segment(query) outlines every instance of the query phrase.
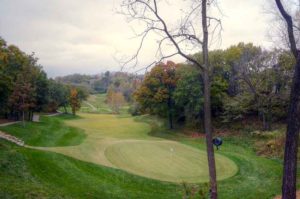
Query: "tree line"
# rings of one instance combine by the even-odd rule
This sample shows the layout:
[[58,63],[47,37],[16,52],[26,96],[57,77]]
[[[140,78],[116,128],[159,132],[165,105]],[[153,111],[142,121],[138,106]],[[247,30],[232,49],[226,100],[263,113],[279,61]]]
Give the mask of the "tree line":
[[74,74],[58,77],[54,78],[57,82],[65,84],[69,84],[77,87],[81,87],[88,91],[91,94],[103,93],[107,93],[109,89],[117,90],[122,92],[127,101],[131,101],[133,99],[131,98],[134,88],[135,90],[135,85],[136,81],[143,79],[143,75],[139,75],[125,72],[115,72],[107,71],[102,73],[94,75]]
[[46,74],[41,65],[38,64],[38,60],[33,53],[29,55],[22,51],[16,45],[8,45],[4,39],[0,38],[0,117],[16,120],[32,120],[34,112],[55,112],[60,107],[64,107],[67,112],[67,106],[71,106],[74,114],[80,106],[80,102],[86,98],[88,94],[84,89],[69,85],[60,83],[52,79],[49,79]]
[[[211,89],[212,116],[222,122],[228,123],[253,117],[260,120],[262,125],[262,130],[271,130],[272,123],[285,120],[287,116],[287,112],[289,96],[293,71],[294,60],[292,54],[288,51],[276,49],[271,50],[267,50],[249,43],[240,43],[223,50],[215,50],[209,52],[209,56],[210,64],[215,67],[210,71]],[[166,63],[161,63],[152,68],[150,72],[146,74],[142,83],[134,94],[136,102],[133,114],[149,113],[168,118],[170,128],[174,128],[174,122],[178,124],[182,123],[189,127],[195,128],[201,126],[204,115],[203,105],[204,101],[204,87],[201,72],[193,63],[189,62],[176,64],[170,61]],[[192,55],[201,62],[201,53]]]

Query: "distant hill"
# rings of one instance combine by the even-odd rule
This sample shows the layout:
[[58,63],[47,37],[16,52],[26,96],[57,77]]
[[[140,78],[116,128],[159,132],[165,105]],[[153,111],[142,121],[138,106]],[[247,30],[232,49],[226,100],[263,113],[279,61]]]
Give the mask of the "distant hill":
[[109,88],[123,92],[124,96],[129,98],[129,96],[140,82],[141,82],[144,76],[142,75],[138,75],[130,73],[122,72],[114,72],[106,71],[106,72],[98,74],[93,75],[77,74],[73,74],[65,76],[56,77],[55,80],[60,83],[73,85],[79,87],[83,87],[87,89],[91,94],[100,93],[106,93]]

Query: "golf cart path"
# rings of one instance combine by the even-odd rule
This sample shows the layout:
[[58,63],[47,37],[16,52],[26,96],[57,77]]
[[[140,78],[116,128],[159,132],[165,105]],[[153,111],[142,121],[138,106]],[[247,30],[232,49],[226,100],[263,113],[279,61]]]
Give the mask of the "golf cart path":
[[93,111],[97,111],[97,108],[90,103],[86,101],[84,101],[84,103],[91,107]]
[[[27,147],[32,148],[29,146],[25,145],[24,141],[16,137],[2,131],[0,131],[0,139],[3,139],[18,145],[19,146]],[[0,124],[1,127],[6,126],[12,125],[15,124],[22,122],[20,121],[14,121],[16,122],[12,122]],[[63,113],[60,112],[56,113],[47,115],[45,116],[53,117],[51,116],[56,116],[61,114]],[[39,115],[34,115],[35,119],[34,118],[34,122],[39,122]]]
[[21,122],[19,121],[14,121],[16,122],[11,122],[0,124],[0,126],[7,126]]
[[0,132],[0,138],[1,138],[8,141],[18,145],[21,146],[25,146],[24,141],[14,136],[8,134],[1,131]]

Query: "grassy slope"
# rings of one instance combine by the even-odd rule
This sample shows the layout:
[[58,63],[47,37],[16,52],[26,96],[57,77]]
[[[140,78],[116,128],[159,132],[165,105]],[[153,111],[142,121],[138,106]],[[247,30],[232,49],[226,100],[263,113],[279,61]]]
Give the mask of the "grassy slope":
[[15,136],[24,140],[27,145],[36,146],[44,146],[48,147],[57,146],[71,146],[80,144],[86,137],[86,136],[83,130],[65,125],[62,120],[73,119],[75,117],[68,115],[62,115],[57,117],[41,117],[40,122],[38,123],[34,123],[30,122],[26,123],[26,129],[20,124],[13,125],[4,127],[0,127],[0,130],[6,131]]
[[[114,113],[113,112],[109,106],[105,101],[106,101],[106,94],[98,94],[94,95],[90,95],[87,99],[87,100],[82,103],[82,106],[80,110],[81,112],[90,113],[110,114]],[[129,106],[127,105],[124,106],[120,108],[120,113],[123,114],[128,114],[128,112]],[[90,106],[92,105],[93,107]]]
[[[124,172],[72,159],[65,156],[53,153],[21,148],[14,146],[3,141],[0,141],[0,198],[9,198],[14,195],[18,198],[68,197],[73,198],[180,198],[181,186],[157,181],[131,175]],[[219,183],[220,198],[230,199],[241,198],[250,199],[263,198],[261,199],[270,198],[280,192],[280,178],[281,168],[279,160],[271,160],[264,158],[257,157],[250,146],[249,141],[236,138],[228,138],[219,153],[227,156],[234,160],[239,167],[239,171],[237,175],[229,179],[224,180]],[[180,135],[168,134],[164,130],[164,134],[157,134],[170,139],[180,141],[191,146],[203,148],[203,140],[196,140],[187,138]],[[32,139],[30,133],[22,136],[30,142],[38,144],[38,140],[43,140],[43,145],[52,145],[56,143],[62,142],[61,136],[57,134],[52,135],[52,139],[41,138],[47,135],[39,133],[39,138]],[[44,130],[48,128],[47,123],[31,125],[46,125],[39,130]],[[69,143],[66,138],[63,145],[71,145],[75,143]],[[12,127],[7,127],[6,131],[13,132],[8,129]],[[77,140],[81,140],[79,132]],[[66,118],[58,118],[61,120]]]
[[[95,113],[97,113],[108,114],[112,112],[110,108],[105,102],[106,98],[106,94],[98,94],[96,95],[90,95],[86,101],[87,102],[83,102],[81,109],[82,112]],[[89,104],[91,104],[97,110],[94,110]],[[90,103],[88,104],[86,103]]]
[[0,198],[179,198],[179,194],[176,186],[171,184],[162,183],[134,176],[117,170],[99,166],[70,158],[54,153],[28,149],[17,147],[4,141],[0,140],[0,146],[1,150],[0,157]]

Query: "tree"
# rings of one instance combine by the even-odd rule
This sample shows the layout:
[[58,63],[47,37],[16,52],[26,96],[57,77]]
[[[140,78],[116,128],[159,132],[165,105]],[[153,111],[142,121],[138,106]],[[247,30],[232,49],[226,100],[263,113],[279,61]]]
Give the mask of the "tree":
[[[217,198],[217,189],[216,172],[214,152],[212,141],[213,137],[212,133],[211,114],[211,110],[210,91],[211,87],[209,73],[210,75],[210,67],[208,53],[208,46],[209,28],[213,39],[213,36],[221,25],[220,20],[215,17],[207,15],[207,10],[211,7],[217,4],[214,0],[210,1],[205,0],[199,1],[195,0],[191,0],[191,9],[186,12],[182,12],[184,16],[181,16],[179,27],[170,27],[170,25],[160,12],[158,3],[162,3],[155,0],[123,0],[122,6],[123,10],[123,14],[127,16],[132,21],[137,21],[142,22],[145,28],[137,36],[141,38],[141,42],[135,55],[130,59],[124,62],[123,65],[130,64],[133,60],[136,66],[137,62],[137,58],[143,46],[143,42],[150,33],[156,33],[159,38],[157,43],[158,45],[157,54],[159,55],[160,59],[158,63],[162,60],[177,55],[179,55],[201,69],[204,88],[204,128],[206,135],[207,154],[208,160],[210,178],[211,198],[213,199]],[[201,62],[189,55],[192,54],[185,49],[202,50],[202,62]],[[165,54],[163,47],[170,45],[170,43],[173,47],[173,53]],[[201,26],[194,24],[198,22],[199,14],[201,17]]]
[[110,107],[113,111],[113,112],[118,114],[120,113],[120,109],[125,103],[125,99],[122,93],[120,92],[116,92],[111,89],[108,89],[107,100],[107,102]]
[[177,79],[176,88],[174,92],[174,96],[175,106],[179,108],[178,112],[183,116],[185,121],[188,125],[193,127],[198,124],[199,124],[200,120],[200,113],[203,112],[203,94],[202,89],[203,91],[203,86],[202,82],[200,78],[200,70],[194,66],[188,65],[179,65],[176,72]]
[[8,110],[8,109],[7,105],[9,96],[12,90],[12,83],[11,76],[7,75],[8,63],[8,51],[6,42],[0,37],[0,94],[1,92],[0,99],[0,113],[1,115],[6,113]]
[[23,75],[25,74],[20,74],[18,77],[17,81],[12,94],[11,95],[9,99],[9,103],[12,110],[23,113],[22,114],[23,127],[24,125],[25,127],[25,113],[29,111],[35,107],[36,106],[35,95],[35,90],[31,83],[29,83],[27,78]]
[[102,75],[101,79],[96,80],[93,84],[93,88],[97,91],[101,93],[103,93],[107,92],[109,86],[111,82],[111,76],[109,71],[107,71]]
[[60,107],[64,107],[65,113],[67,113],[67,108],[66,108],[69,104],[70,89],[66,86],[60,83],[59,83],[52,79],[50,79],[48,83],[48,106],[47,111],[54,112]]
[[176,74],[176,69],[177,65],[174,63],[169,61],[165,64],[162,63],[152,68],[150,72],[146,75],[141,87],[134,93],[136,101],[140,103],[142,107],[145,111],[163,116],[167,113],[167,115],[169,122],[169,126],[171,130],[175,126],[173,125],[174,109],[174,101],[173,94],[175,90],[176,86],[177,79]]
[[36,102],[37,106],[35,107],[35,111],[39,112],[44,111],[47,109],[48,102],[49,98],[48,91],[48,86],[49,81],[45,72],[41,70],[38,70],[36,76],[35,80],[36,90]]
[[300,56],[299,50],[297,47],[294,32],[295,28],[292,17],[288,14],[280,0],[275,0],[277,6],[279,11],[283,18],[286,23],[288,37],[290,50],[294,57],[296,61],[294,69],[294,76],[292,82],[290,97],[290,102],[288,115],[286,137],[284,160],[283,182],[282,187],[282,199],[292,199],[296,198],[296,193],[297,171],[297,161],[298,145],[300,125],[300,63]]
[[250,43],[248,44],[240,43],[225,50],[226,57],[224,61],[230,68],[228,72],[229,86],[228,93],[230,97],[226,97],[224,118],[227,122],[233,119],[241,119],[245,115],[257,115],[262,121],[264,130],[270,130],[272,122],[276,119],[280,118],[284,118],[284,114],[286,107],[287,96],[286,94],[289,89],[290,69],[284,65],[290,61],[286,55],[285,51],[275,49],[273,50],[265,50]]
[[79,100],[78,92],[76,88],[72,87],[70,91],[69,102],[72,109],[72,114],[75,115],[76,115],[76,111],[78,111],[80,109],[81,105],[80,98]]

